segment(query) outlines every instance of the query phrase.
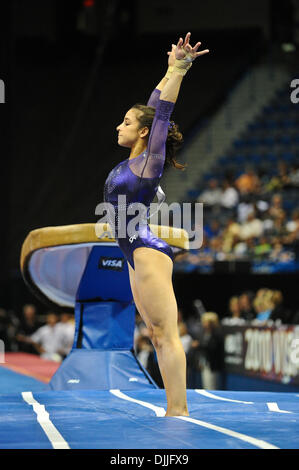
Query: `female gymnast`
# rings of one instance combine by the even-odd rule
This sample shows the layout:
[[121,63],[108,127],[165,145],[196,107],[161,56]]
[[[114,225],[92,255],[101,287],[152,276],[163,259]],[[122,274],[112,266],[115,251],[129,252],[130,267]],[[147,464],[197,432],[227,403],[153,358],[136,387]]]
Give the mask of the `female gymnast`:
[[[199,41],[193,48],[189,42],[191,33],[187,33],[184,40],[180,38],[176,46],[172,45],[172,51],[168,53],[168,70],[153,92],[146,106],[137,104],[128,110],[123,121],[117,128],[119,145],[130,149],[130,155],[128,159],[119,163],[108,175],[104,189],[104,200],[114,211],[108,210],[108,216],[116,240],[128,263],[130,283],[135,304],[150,333],[150,337],[157,354],[157,358],[166,393],[167,401],[166,416],[188,416],[186,393],[186,357],[179,337],[177,322],[178,309],[172,283],[173,259],[172,249],[166,242],[154,236],[146,222],[136,224],[136,230],[133,235],[128,234],[128,225],[135,215],[128,215],[128,209],[132,203],[141,203],[148,209],[156,194],[166,159],[179,169],[184,167],[175,161],[173,151],[168,156],[166,142],[169,134],[173,134],[169,120],[178,96],[183,78],[196,58],[209,52],[209,50],[197,51],[201,43]],[[123,205],[119,203],[119,195],[125,197]],[[121,221],[125,220],[125,227]]]

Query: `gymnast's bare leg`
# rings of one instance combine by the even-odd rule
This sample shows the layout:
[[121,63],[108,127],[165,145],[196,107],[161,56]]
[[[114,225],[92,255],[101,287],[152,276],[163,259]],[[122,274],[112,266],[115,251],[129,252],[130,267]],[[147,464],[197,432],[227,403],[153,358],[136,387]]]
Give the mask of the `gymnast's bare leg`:
[[130,281],[133,295],[137,309],[144,320],[149,330],[152,342],[157,354],[158,362],[167,397],[167,407],[166,416],[188,416],[186,393],[186,356],[179,336],[177,323],[178,317],[178,310],[172,283],[172,277],[173,263],[169,256],[155,249],[139,247],[134,252],[134,258],[135,272],[129,264]]

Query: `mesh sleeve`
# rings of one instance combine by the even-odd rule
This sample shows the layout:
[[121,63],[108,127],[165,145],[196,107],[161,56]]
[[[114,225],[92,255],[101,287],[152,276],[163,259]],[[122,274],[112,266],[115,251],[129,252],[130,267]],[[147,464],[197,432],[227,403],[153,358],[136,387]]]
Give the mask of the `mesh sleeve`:
[[169,122],[170,117],[174,107],[174,103],[162,100],[159,100],[157,104],[155,115],[152,125],[147,148],[145,152],[138,157],[131,160],[129,160],[129,164],[134,174],[140,177],[149,178],[156,178],[162,176],[165,159],[166,144]]
[[154,89],[147,103],[147,106],[151,106],[156,108],[158,104],[161,92],[160,90],[156,89]]

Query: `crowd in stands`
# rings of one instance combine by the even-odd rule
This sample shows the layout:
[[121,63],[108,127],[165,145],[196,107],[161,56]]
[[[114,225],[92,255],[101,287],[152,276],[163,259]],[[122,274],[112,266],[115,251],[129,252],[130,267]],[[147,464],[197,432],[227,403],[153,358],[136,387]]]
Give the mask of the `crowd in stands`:
[[239,296],[232,296],[229,300],[228,310],[222,319],[222,324],[241,324],[249,322],[253,325],[258,325],[266,323],[267,325],[294,324],[294,325],[299,324],[299,311],[293,311],[285,306],[283,294],[280,290],[265,288],[260,288],[255,292],[250,290],[242,292]]
[[[225,355],[222,325],[239,325],[274,326],[299,324],[299,311],[293,312],[285,306],[282,291],[265,288],[261,288],[256,291],[245,291],[231,297],[228,302],[227,310],[220,315],[215,312],[207,312],[199,298],[194,303],[196,313],[185,316],[180,308],[178,314],[178,326],[180,337],[187,359],[187,388],[202,388],[212,390],[225,388]],[[164,387],[158,366],[156,354],[151,342],[148,329],[137,311],[134,341],[134,348],[137,356],[142,365],[150,374],[159,387]]]
[[[271,173],[251,167],[247,167],[238,175],[229,172],[222,178],[212,177],[205,182],[205,186],[195,201],[203,203],[203,242],[201,247],[180,255],[176,259],[177,263],[188,263],[192,265],[211,265],[214,261],[250,259],[249,260],[287,263],[294,260],[298,257],[299,240],[299,165],[294,163],[289,164],[285,161],[279,161],[272,168]],[[197,228],[202,231],[202,226]]]
[[[178,312],[178,326],[180,338],[187,358],[187,388],[219,389],[224,388],[225,357],[222,325],[241,325],[245,324],[256,325],[280,326],[282,324],[299,325],[299,311],[293,312],[284,306],[284,298],[281,291],[267,288],[260,288],[256,292],[248,290],[233,296],[228,301],[227,310],[219,313],[207,311],[199,299],[194,301],[194,311],[189,316],[180,308]],[[5,352],[23,352],[38,355],[43,358],[61,362],[69,353],[73,345],[75,326],[73,315],[68,313],[57,314],[51,310],[42,316],[37,315],[37,308],[30,303],[23,306],[21,313],[18,317],[14,312],[0,308],[0,337],[5,343]],[[150,339],[149,330],[136,310],[136,323],[134,335],[134,349],[137,357],[142,365],[149,373],[159,387],[164,387],[159,369],[156,354]]]
[[65,313],[58,314],[53,311],[49,311],[44,315],[38,315],[36,306],[32,304],[25,304],[22,308],[22,312],[18,316],[14,311],[10,310],[0,309],[0,338],[4,341],[5,347],[5,352],[21,352],[39,355],[42,358],[60,362],[67,356],[71,349],[73,344],[75,325],[73,314]]

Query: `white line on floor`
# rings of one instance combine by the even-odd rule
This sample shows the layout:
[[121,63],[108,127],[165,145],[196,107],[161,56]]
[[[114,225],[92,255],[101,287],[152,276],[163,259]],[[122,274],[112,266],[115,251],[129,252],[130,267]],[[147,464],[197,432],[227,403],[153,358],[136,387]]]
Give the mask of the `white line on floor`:
[[268,409],[273,412],[288,413],[292,413],[292,412],[284,410],[280,410],[277,403],[275,402],[267,402]]
[[126,395],[119,390],[117,389],[112,389],[111,388],[110,393],[118,397],[119,398],[129,401],[134,402],[148,408],[153,410],[155,412],[156,416],[160,417],[165,416],[166,411],[164,408],[156,406],[150,403],[134,399]]
[[[279,449],[279,448],[265,441],[251,437],[241,433],[235,432],[235,431],[218,426],[203,421],[188,417],[182,416],[175,416],[172,418],[187,421],[200,426],[216,431],[241,440],[251,444],[262,449]],[[110,391],[112,394],[122,399],[136,403],[151,409],[160,417],[165,415],[165,411],[164,408],[158,407],[150,403],[134,399],[116,389]],[[161,413],[163,409],[164,414]]]
[[37,416],[37,420],[50,441],[54,449],[70,449],[68,444],[56,428],[51,421],[49,417],[49,413],[45,410],[45,406],[36,401],[33,396],[32,392],[22,392],[22,396],[25,402],[33,407],[33,409]]
[[221,397],[217,395],[212,394],[212,393],[207,391],[203,389],[195,389],[195,392],[209,398],[216,399],[224,401],[239,403],[246,404],[253,404],[253,402],[250,402],[237,400]]

